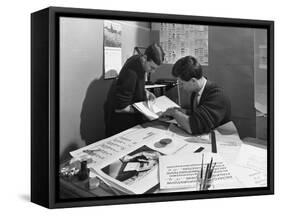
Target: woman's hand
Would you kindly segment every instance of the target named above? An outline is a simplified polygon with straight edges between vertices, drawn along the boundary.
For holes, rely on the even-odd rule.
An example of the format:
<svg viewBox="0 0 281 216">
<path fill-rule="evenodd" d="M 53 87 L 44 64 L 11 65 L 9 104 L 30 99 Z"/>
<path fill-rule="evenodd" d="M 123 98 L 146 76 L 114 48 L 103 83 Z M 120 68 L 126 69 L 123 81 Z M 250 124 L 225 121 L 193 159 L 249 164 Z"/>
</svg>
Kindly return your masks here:
<svg viewBox="0 0 281 216">
<path fill-rule="evenodd" d="M 155 102 L 156 96 L 151 92 L 147 90 L 146 91 L 147 100 L 153 102 L 154 103 Z"/>
<path fill-rule="evenodd" d="M 115 112 L 118 113 L 135 113 L 135 111 L 132 105 L 128 105 L 128 106 L 122 109 L 116 109 Z"/>
</svg>

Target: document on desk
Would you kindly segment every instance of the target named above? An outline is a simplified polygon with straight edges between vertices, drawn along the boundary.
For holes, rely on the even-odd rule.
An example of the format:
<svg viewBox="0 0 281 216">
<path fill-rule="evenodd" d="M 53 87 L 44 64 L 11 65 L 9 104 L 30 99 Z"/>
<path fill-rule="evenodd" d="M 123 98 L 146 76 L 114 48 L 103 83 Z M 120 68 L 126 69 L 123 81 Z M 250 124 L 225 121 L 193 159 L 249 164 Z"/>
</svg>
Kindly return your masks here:
<svg viewBox="0 0 281 216">
<path fill-rule="evenodd" d="M 179 107 L 179 105 L 178 105 L 167 97 L 165 96 L 161 96 L 157 98 L 156 98 L 154 102 L 146 101 L 135 103 L 133 105 L 136 109 L 144 115 L 150 120 L 154 120 L 159 118 L 159 116 L 169 108 L 175 107 Z"/>
<path fill-rule="evenodd" d="M 85 160 L 89 159 L 90 163 L 87 164 L 90 166 L 95 166 L 93 167 L 99 166 L 114 157 L 118 157 L 119 155 L 124 153 L 128 151 L 136 146 L 141 143 L 146 142 L 151 139 L 158 135 L 159 131 L 153 130 L 149 128 L 143 128 L 140 126 L 136 126 L 113 136 L 99 141 L 87 146 L 81 148 L 77 150 L 70 152 L 71 156 L 80 160 Z"/>
<path fill-rule="evenodd" d="M 162 155 L 173 154 L 179 151 L 187 143 L 182 140 L 169 136 L 165 131 L 153 128 L 150 128 L 147 130 L 156 134 L 150 139 L 140 143 L 127 151 L 123 151 L 118 157 L 112 157 L 111 160 L 103 164 L 96 168 L 98 174 L 104 179 L 109 182 L 120 190 L 124 191 L 128 193 L 136 194 L 140 194 L 144 193 L 148 191 L 159 184 L 159 157 Z M 159 141 L 164 140 L 170 140 L 169 144 L 164 144 Z"/>
<path fill-rule="evenodd" d="M 245 187 L 266 187 L 267 185 L 267 151 L 264 149 L 252 146 L 245 144 L 244 143 L 241 147 L 240 152 L 237 158 L 233 167 L 235 170 L 239 179 L 244 183 Z"/>
<path fill-rule="evenodd" d="M 180 153 L 170 156 L 161 156 L 159 160 L 160 168 L 159 167 L 160 179 L 160 189 L 168 190 L 175 189 L 176 192 L 179 189 L 184 189 L 187 191 L 194 191 L 198 189 L 198 175 L 200 175 L 202 159 L 202 154 L 197 154 L 187 155 Z M 218 154 L 210 153 L 206 153 L 204 156 L 204 166 L 205 168 L 210 161 L 213 157 L 213 163 L 216 163 L 213 174 L 213 183 L 210 190 L 218 189 L 222 189 L 237 188 L 242 187 L 241 183 L 232 173 L 228 166 L 224 161 Z"/>
<path fill-rule="evenodd" d="M 217 131 L 215 131 L 217 142 L 217 147 L 218 151 L 225 161 L 232 164 L 236 159 L 240 151 L 240 150 L 242 143 L 242 142 L 238 134 L 234 134 L 226 135 L 222 134 Z"/>
<path fill-rule="evenodd" d="M 129 194 L 141 194 L 146 192 L 155 186 L 159 183 L 158 171 L 159 163 L 158 159 L 160 155 L 174 154 L 180 150 L 187 143 L 182 140 L 173 137 L 164 130 L 149 127 L 147 128 L 139 128 L 136 130 L 130 130 L 125 132 L 77 150 L 71 153 L 72 157 L 77 157 L 81 160 L 85 159 L 89 160 L 88 167 L 90 168 L 105 181 L 114 187 Z M 164 138 L 166 142 L 162 142 Z"/>
<path fill-rule="evenodd" d="M 238 134 L 238 133 L 227 134 L 222 134 L 217 130 L 215 130 L 217 149 L 220 154 L 227 163 L 233 163 L 238 155 L 242 142 Z M 176 134 L 174 135 L 183 139 L 189 143 L 188 147 L 182 150 L 182 151 L 186 151 L 186 153 L 190 153 L 194 152 L 200 148 L 203 149 L 199 152 L 203 153 L 204 152 L 211 152 L 211 141 L 210 136 L 209 134 L 205 134 L 198 136 L 191 135 L 186 132 L 181 128 L 177 126 L 174 124 L 170 124 L 168 130 L 171 132 Z"/>
<path fill-rule="evenodd" d="M 183 130 L 183 129 L 178 126 L 174 124 L 170 124 L 168 130 L 169 132 L 174 134 L 174 136 L 179 138 L 182 139 L 188 143 L 189 143 L 188 146 L 187 146 L 180 151 L 184 151 L 187 154 L 193 153 L 197 151 L 198 149 L 202 149 L 200 151 L 201 153 L 206 152 L 211 152 L 211 142 L 209 134 L 205 134 L 197 136 L 196 136 L 189 134 Z"/>
</svg>

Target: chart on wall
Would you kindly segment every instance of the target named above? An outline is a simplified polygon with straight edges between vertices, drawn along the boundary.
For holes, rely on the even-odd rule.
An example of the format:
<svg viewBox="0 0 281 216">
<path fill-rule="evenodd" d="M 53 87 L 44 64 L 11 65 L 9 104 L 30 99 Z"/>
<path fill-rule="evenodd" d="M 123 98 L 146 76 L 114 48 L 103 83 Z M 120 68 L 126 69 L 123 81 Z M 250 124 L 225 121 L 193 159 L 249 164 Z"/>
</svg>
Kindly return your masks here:
<svg viewBox="0 0 281 216">
<path fill-rule="evenodd" d="M 175 24 L 175 23 L 152 23 L 152 30 L 159 30 L 159 42 L 163 49 L 165 53 L 165 59 L 164 63 L 170 64 L 174 64 L 177 60 L 184 56 L 191 55 L 197 58 L 201 65 L 208 65 L 208 26 L 200 25 Z"/>
<path fill-rule="evenodd" d="M 121 47 L 122 47 L 121 39 L 122 31 L 121 24 L 117 22 L 106 20 L 104 22 L 104 79 L 109 79 L 117 77 L 120 71 L 122 63 L 122 51 Z"/>
</svg>

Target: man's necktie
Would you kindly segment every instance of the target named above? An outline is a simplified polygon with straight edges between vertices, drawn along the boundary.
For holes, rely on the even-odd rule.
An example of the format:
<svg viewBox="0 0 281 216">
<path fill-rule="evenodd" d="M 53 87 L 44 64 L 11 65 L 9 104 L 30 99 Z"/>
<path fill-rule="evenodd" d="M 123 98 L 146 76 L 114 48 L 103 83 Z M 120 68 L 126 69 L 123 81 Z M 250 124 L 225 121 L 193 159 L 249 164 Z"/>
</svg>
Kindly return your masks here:
<svg viewBox="0 0 281 216">
<path fill-rule="evenodd" d="M 198 93 L 194 93 L 194 95 L 192 105 L 193 113 L 195 111 L 198 105 L 198 95 L 199 97 Z"/>
</svg>

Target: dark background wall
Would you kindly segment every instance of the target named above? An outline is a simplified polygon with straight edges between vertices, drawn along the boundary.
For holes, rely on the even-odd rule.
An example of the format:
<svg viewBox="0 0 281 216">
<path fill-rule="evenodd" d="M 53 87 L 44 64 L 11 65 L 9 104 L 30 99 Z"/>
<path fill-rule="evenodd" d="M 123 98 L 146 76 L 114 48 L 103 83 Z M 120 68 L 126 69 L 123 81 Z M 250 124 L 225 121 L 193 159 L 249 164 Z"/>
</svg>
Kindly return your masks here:
<svg viewBox="0 0 281 216">
<path fill-rule="evenodd" d="M 226 93 L 231 98 L 232 112 L 232 118 L 237 127 L 238 127 L 239 133 L 242 138 L 246 136 L 255 137 L 255 119 L 256 115 L 254 103 L 254 33 L 253 29 L 241 28 L 211 27 L 209 34 L 210 46 L 208 74 L 209 79 L 213 80 L 223 87 Z"/>
</svg>

